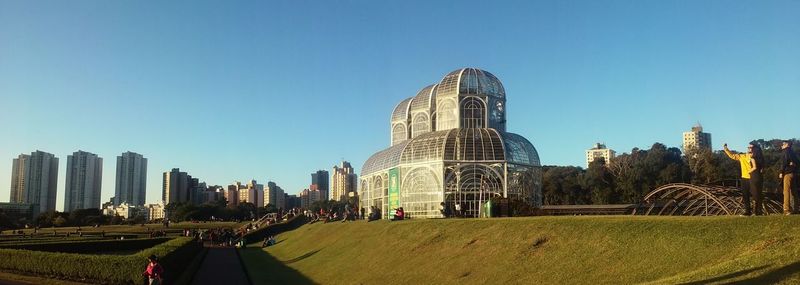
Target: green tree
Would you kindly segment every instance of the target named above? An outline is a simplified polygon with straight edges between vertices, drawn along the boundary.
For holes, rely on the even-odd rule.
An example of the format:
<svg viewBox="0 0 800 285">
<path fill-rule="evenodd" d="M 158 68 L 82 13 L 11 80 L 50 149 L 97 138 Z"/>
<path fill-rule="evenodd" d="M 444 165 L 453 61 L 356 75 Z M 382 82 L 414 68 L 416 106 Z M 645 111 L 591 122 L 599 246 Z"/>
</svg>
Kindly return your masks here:
<svg viewBox="0 0 800 285">
<path fill-rule="evenodd" d="M 592 204 L 610 204 L 615 203 L 619 200 L 619 196 L 615 193 L 613 185 L 613 178 L 611 174 L 607 169 L 605 160 L 601 158 L 602 159 L 596 159 L 590 163 L 585 176 L 586 189 L 589 189 L 591 193 L 591 198 Z"/>
<path fill-rule="evenodd" d="M 52 224 L 57 227 L 61 227 L 67 225 L 67 219 L 62 216 L 58 216 L 53 220 Z"/>
</svg>

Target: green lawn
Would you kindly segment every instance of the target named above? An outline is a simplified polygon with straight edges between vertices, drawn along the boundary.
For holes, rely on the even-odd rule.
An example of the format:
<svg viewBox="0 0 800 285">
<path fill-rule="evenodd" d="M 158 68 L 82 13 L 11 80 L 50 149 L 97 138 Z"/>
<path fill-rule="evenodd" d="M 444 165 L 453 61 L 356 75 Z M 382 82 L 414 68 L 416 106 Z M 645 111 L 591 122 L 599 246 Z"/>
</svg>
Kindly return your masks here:
<svg viewBox="0 0 800 285">
<path fill-rule="evenodd" d="M 39 277 L 23 275 L 8 272 L 4 272 L 0 271 L 0 280 L 13 280 L 13 282 L 24 284 L 41 285 L 84 285 L 89 283 L 83 283 L 71 281 L 64 280 L 50 279 Z"/>
<path fill-rule="evenodd" d="M 279 235 L 277 245 L 262 251 L 256 244 L 240 252 L 255 284 L 298 284 L 309 283 L 332 284 L 536 284 L 627 284 L 642 283 L 665 284 L 702 284 L 739 282 L 757 284 L 773 283 L 800 284 L 800 216 L 742 217 L 680 217 L 584 216 L 483 219 L 411 220 L 399 222 L 316 223 Z"/>
</svg>

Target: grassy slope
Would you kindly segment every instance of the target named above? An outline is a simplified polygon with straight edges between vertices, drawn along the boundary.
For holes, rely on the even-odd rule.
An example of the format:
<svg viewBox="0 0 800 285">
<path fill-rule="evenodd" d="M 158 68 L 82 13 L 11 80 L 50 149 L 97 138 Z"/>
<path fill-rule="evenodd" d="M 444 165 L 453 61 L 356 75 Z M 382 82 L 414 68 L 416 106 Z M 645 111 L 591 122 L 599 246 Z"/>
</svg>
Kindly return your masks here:
<svg viewBox="0 0 800 285">
<path fill-rule="evenodd" d="M 264 282 L 342 284 L 442 284 L 465 283 L 623 284 L 652 282 L 657 284 L 730 282 L 741 281 L 752 283 L 800 283 L 800 216 L 746 217 L 545 217 L 527 218 L 423 220 L 313 224 L 280 235 L 276 246 L 263 250 L 256 248 L 245 249 L 241 253 L 256 284 Z"/>
</svg>

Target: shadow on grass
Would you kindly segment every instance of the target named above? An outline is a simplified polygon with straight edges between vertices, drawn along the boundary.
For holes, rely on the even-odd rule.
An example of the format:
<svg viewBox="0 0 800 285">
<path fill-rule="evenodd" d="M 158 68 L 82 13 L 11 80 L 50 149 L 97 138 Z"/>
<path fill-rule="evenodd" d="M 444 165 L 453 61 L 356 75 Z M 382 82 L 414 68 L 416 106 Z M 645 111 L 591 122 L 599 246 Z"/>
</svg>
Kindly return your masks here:
<svg viewBox="0 0 800 285">
<path fill-rule="evenodd" d="M 696 281 L 685 283 L 681 283 L 681 285 L 699 285 L 706 284 L 714 282 L 718 282 L 738 277 L 756 271 L 766 268 L 768 266 L 761 266 L 759 267 L 751 268 L 719 276 L 713 277 L 708 279 Z"/>
<path fill-rule="evenodd" d="M 776 269 L 757 276 L 739 281 L 736 283 L 745 284 L 772 284 L 780 282 L 785 280 L 795 275 L 800 275 L 800 261 L 797 261 Z"/>
<path fill-rule="evenodd" d="M 283 263 L 288 264 L 289 264 L 300 261 L 313 255 L 320 251 L 321 250 L 315 250 L 302 255 L 292 259 L 288 260 Z"/>
<path fill-rule="evenodd" d="M 258 248 L 252 248 L 241 251 L 253 284 L 316 284 L 310 279 L 296 270 L 289 267 L 265 251 Z M 317 252 L 309 252 L 304 258 L 312 255 Z"/>
</svg>

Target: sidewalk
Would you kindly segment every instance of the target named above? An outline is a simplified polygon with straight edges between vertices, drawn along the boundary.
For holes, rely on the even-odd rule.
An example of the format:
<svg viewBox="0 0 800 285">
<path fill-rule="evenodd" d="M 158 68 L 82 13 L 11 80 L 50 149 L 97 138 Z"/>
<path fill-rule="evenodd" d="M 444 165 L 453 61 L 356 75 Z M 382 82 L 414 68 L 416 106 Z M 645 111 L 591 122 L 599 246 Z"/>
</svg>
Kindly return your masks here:
<svg viewBox="0 0 800 285">
<path fill-rule="evenodd" d="M 211 246 L 199 269 L 192 280 L 192 284 L 198 284 L 202 285 L 207 284 L 231 284 L 250 285 L 249 281 L 234 247 L 219 247 Z"/>
</svg>

